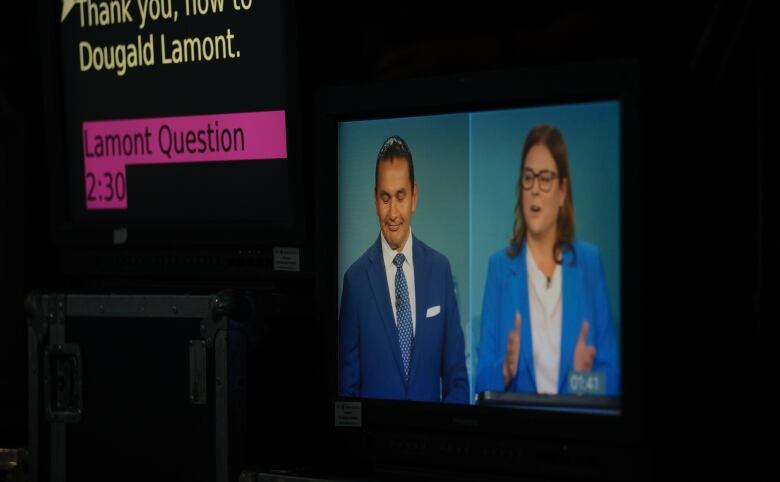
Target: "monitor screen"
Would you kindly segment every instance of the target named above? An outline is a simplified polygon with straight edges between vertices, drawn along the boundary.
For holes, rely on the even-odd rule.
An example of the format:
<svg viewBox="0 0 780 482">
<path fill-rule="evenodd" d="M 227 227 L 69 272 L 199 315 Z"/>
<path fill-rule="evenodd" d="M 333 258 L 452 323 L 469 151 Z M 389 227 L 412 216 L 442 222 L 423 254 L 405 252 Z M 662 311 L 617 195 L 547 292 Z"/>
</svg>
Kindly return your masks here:
<svg viewBox="0 0 780 482">
<path fill-rule="evenodd" d="M 173 231 L 182 226 L 204 231 L 244 230 L 250 235 L 220 237 L 225 240 L 239 239 L 243 242 L 279 239 L 279 234 L 302 227 L 301 176 L 296 106 L 295 54 L 292 7 L 281 1 L 195 1 L 177 2 L 151 0 L 134 2 L 66 1 L 42 10 L 56 16 L 59 34 L 52 37 L 55 48 L 45 52 L 47 69 L 53 66 L 49 80 L 59 106 L 49 133 L 55 141 L 50 149 L 53 166 L 55 215 L 67 227 L 129 227 L 131 235 L 142 228 Z M 171 237 L 163 234 L 157 240 L 163 244 Z"/>
<path fill-rule="evenodd" d="M 354 117 L 337 122 L 338 166 L 338 396 L 346 398 L 400 400 L 612 415 L 621 414 L 621 252 L 621 103 L 619 97 L 583 101 L 524 104 L 419 115 Z"/>
<path fill-rule="evenodd" d="M 509 473 L 552 473 L 571 455 L 597 458 L 599 467 L 632 470 L 621 449 L 643 438 L 644 390 L 641 363 L 641 321 L 639 65 L 628 59 L 338 86 L 317 93 L 316 231 L 318 304 L 323 317 L 320 334 L 327 355 L 320 371 L 328 384 L 329 432 L 355 447 L 358 459 L 470 468 L 497 464 Z M 568 468 L 575 474 L 584 467 L 575 463 Z"/>
</svg>

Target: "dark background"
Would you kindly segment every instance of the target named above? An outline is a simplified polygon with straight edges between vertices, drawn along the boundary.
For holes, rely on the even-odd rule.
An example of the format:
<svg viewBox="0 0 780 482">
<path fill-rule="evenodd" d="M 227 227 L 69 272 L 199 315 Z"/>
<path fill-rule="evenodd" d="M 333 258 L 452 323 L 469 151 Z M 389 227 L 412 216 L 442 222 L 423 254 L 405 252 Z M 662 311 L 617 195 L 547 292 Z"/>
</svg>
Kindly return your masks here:
<svg viewBox="0 0 780 482">
<path fill-rule="evenodd" d="M 648 452 L 647 471 L 659 481 L 676 475 L 747 480 L 776 477 L 777 404 L 770 397 L 777 367 L 777 280 L 771 275 L 777 267 L 777 191 L 770 182 L 777 176 L 777 157 L 770 154 L 770 122 L 777 108 L 777 8 L 772 2 L 714 2 L 668 5 L 651 3 L 613 8 L 546 2 L 507 7 L 480 2 L 458 9 L 454 3 L 423 5 L 408 1 L 377 5 L 340 1 L 297 4 L 299 86 L 303 128 L 304 172 L 312 174 L 314 93 L 322 86 L 633 56 L 641 62 L 642 186 L 642 343 L 647 435 L 641 446 Z M 0 332 L 0 448 L 26 445 L 26 335 L 22 299 L 31 288 L 70 288 L 72 281 L 63 278 L 50 238 L 50 211 L 44 154 L 43 115 L 51 107 L 43 102 L 35 2 L 9 2 L 0 13 Z M 327 460 L 331 450 L 313 429 L 316 419 L 299 384 L 290 384 L 291 403 L 277 405 L 289 422 L 269 421 L 269 435 L 258 434 L 256 460 L 298 465 Z M 295 350 L 296 356 L 274 376 L 281 380 L 306 378 L 316 360 L 315 313 L 304 309 L 300 319 L 309 326 L 269 326 L 273 346 L 282 354 Z M 303 185 L 310 194 L 314 179 L 307 173 Z M 306 195 L 307 214 L 313 214 L 311 194 Z"/>
</svg>

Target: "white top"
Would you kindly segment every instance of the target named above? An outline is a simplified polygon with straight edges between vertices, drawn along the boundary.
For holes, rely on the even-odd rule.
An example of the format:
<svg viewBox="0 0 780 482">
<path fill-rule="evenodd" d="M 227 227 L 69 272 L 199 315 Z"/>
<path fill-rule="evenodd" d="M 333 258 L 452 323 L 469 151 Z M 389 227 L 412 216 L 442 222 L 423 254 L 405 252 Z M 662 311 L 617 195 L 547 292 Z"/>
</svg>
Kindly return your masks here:
<svg viewBox="0 0 780 482">
<path fill-rule="evenodd" d="M 533 354 L 537 391 L 541 394 L 558 394 L 558 388 L 561 353 L 562 321 L 562 269 L 557 263 L 552 277 L 549 281 L 546 276 L 538 267 L 530 250 L 527 250 L 526 260 L 528 279 Z"/>
<path fill-rule="evenodd" d="M 405 256 L 405 260 L 402 266 L 409 292 L 410 305 L 412 321 L 413 334 L 416 333 L 416 303 L 415 286 L 412 241 L 413 237 L 410 229 L 409 236 L 405 245 L 401 252 Z M 383 234 L 380 234 L 381 239 L 383 259 L 392 309 L 397 327 L 398 321 L 396 307 L 395 280 L 397 268 L 393 263 L 394 258 L 398 252 L 392 249 L 387 242 Z"/>
</svg>

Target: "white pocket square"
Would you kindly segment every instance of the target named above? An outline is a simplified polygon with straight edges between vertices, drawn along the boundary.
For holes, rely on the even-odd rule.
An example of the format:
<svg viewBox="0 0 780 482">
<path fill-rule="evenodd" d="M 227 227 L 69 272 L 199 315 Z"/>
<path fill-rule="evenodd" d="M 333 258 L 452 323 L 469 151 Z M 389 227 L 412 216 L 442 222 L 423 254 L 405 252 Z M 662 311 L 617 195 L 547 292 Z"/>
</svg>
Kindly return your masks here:
<svg viewBox="0 0 780 482">
<path fill-rule="evenodd" d="M 430 318 L 435 316 L 439 314 L 441 310 L 440 305 L 436 305 L 427 309 L 426 316 L 426 318 Z"/>
</svg>

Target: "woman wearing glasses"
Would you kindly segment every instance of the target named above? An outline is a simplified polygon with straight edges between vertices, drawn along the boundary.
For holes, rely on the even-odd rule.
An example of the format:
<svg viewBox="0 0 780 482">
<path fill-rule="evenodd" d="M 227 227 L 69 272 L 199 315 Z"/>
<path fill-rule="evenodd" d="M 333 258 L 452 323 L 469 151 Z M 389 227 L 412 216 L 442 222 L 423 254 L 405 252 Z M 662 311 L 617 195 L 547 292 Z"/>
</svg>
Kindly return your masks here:
<svg viewBox="0 0 780 482">
<path fill-rule="evenodd" d="M 597 247 L 574 238 L 574 203 L 566 147 L 559 129 L 548 125 L 539 125 L 530 130 L 523 147 L 513 234 L 509 247 L 494 253 L 490 259 L 483 302 L 476 391 L 510 391 L 549 394 L 581 393 L 583 388 L 574 383 L 571 375 L 589 374 L 587 393 L 617 396 L 620 383 L 616 338 L 601 259 Z"/>
</svg>

